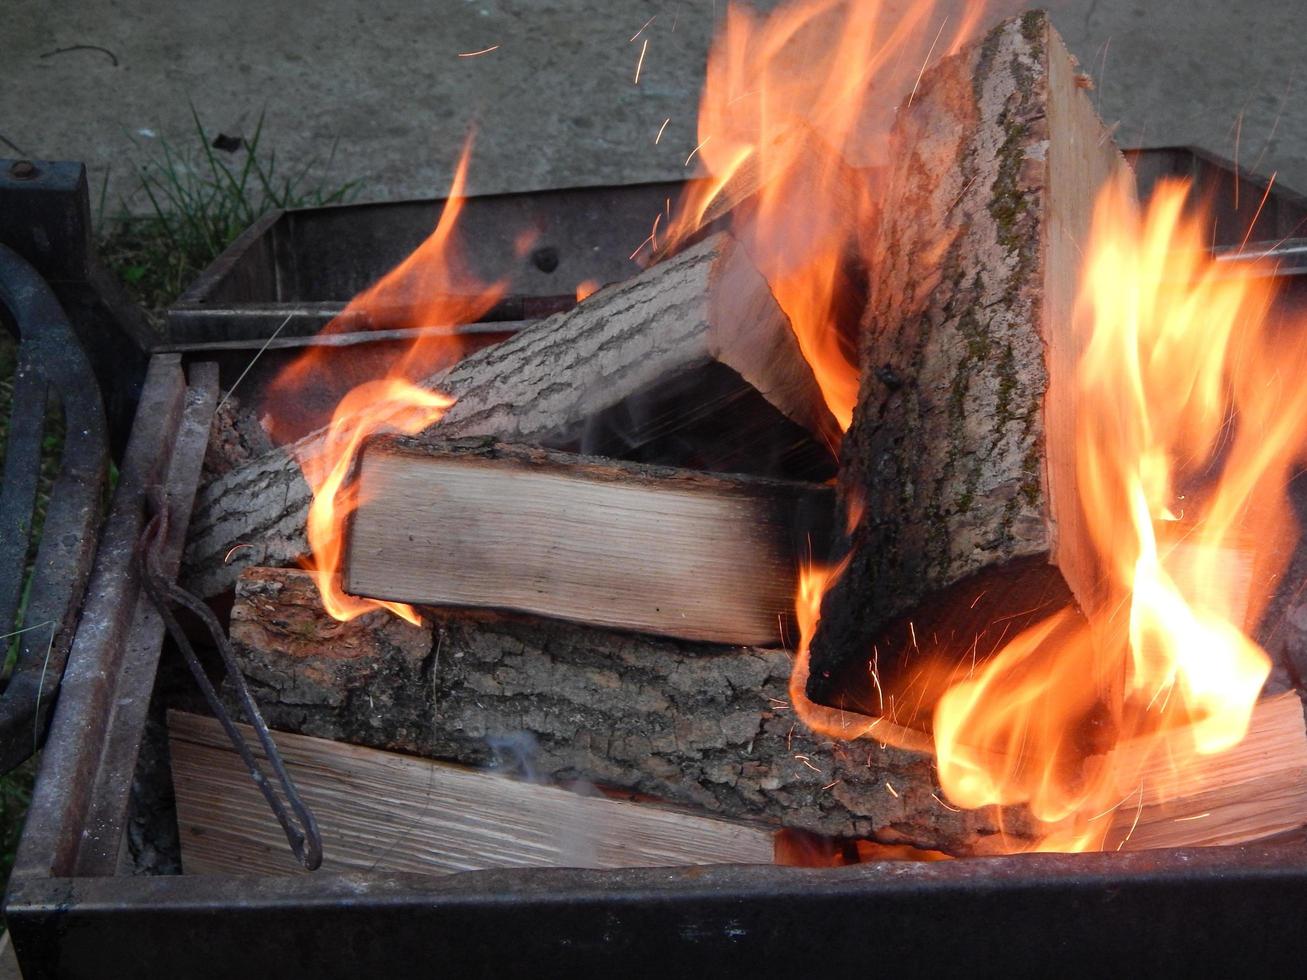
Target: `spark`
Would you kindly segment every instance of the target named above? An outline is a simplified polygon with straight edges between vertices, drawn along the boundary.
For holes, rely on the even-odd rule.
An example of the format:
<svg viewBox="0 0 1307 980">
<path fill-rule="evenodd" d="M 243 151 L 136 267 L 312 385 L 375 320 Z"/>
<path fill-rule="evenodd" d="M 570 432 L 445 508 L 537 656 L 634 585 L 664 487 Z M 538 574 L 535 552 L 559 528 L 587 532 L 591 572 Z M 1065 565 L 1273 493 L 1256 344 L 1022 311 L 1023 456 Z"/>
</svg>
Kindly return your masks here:
<svg viewBox="0 0 1307 980">
<path fill-rule="evenodd" d="M 654 141 L 656 146 L 660 141 L 666 128 L 670 121 L 670 117 L 667 117 L 662 124 L 659 129 Z"/>
<path fill-rule="evenodd" d="M 1252 234 L 1257 221 L 1265 206 L 1278 175 L 1278 171 L 1272 173 L 1268 181 L 1266 189 L 1255 213 L 1249 224 L 1248 229 L 1238 251 L 1242 252 L 1247 244 Z"/>
<path fill-rule="evenodd" d="M 247 543 L 238 543 L 229 550 L 224 557 L 224 564 L 229 564 L 233 554 L 242 548 L 252 548 L 254 545 Z"/>
<path fill-rule="evenodd" d="M 960 809 L 952 806 L 947 803 L 936 794 L 932 793 L 932 798 L 944 808 L 952 812 L 961 812 Z"/>
<path fill-rule="evenodd" d="M 647 37 L 642 43 L 642 47 L 635 71 L 634 78 L 634 84 L 638 86 L 641 71 L 648 45 Z"/>
<path fill-rule="evenodd" d="M 457 57 L 464 58 L 468 58 L 480 56 L 497 50 L 502 45 L 496 44 L 483 49 L 475 51 L 459 53 Z"/>
<path fill-rule="evenodd" d="M 657 14 L 653 14 L 644 24 L 629 40 L 628 43 L 634 42 L 656 18 Z"/>
<path fill-rule="evenodd" d="M 628 257 L 628 260 L 634 260 L 636 256 L 644 249 L 644 247 L 652 242 L 652 235 L 645 238 Z"/>
<path fill-rule="evenodd" d="M 900 798 L 900 795 L 888 781 L 886 781 L 885 786 L 888 792 L 896 799 Z"/>
<path fill-rule="evenodd" d="M 1255 162 L 1249 169 L 1252 173 L 1258 172 L 1259 168 L 1276 134 L 1288 99 L 1295 80 L 1295 73 L 1291 71 L 1285 90 L 1270 131 L 1267 136 L 1260 154 Z"/>
<path fill-rule="evenodd" d="M 822 787 L 823 791 L 827 791 L 831 789 L 842 781 L 841 779 L 837 779 Z"/>
<path fill-rule="evenodd" d="M 931 45 L 924 60 L 906 104 L 910 108 L 924 73 L 944 28 L 948 21 L 946 16 L 941 23 L 934 40 Z"/>
<path fill-rule="evenodd" d="M 795 755 L 794 758 L 802 762 L 806 766 L 816 772 L 820 773 L 823 771 L 813 764 L 807 755 Z"/>
<path fill-rule="evenodd" d="M 908 622 L 913 648 L 920 652 L 914 625 L 911 621 Z"/>
<path fill-rule="evenodd" d="M 1129 830 L 1124 837 L 1118 844 L 1116 850 L 1120 851 L 1128 841 L 1137 827 L 1143 808 L 1144 782 L 1141 780 L 1138 792 L 1139 800 L 1133 821 Z"/>
<path fill-rule="evenodd" d="M 971 609 L 974 609 L 987 590 L 982 590 L 973 601 L 970 606 Z"/>
<path fill-rule="evenodd" d="M 1186 822 L 1205 818 L 1211 815 L 1211 811 L 1185 817 L 1175 818 L 1173 822 Z"/>
<path fill-rule="evenodd" d="M 662 218 L 662 212 L 659 212 L 656 216 L 652 228 L 650 237 L 652 241 L 652 250 L 656 252 L 658 248 L 656 236 L 658 228 Z"/>
<path fill-rule="evenodd" d="M 711 135 L 702 141 L 690 152 L 685 161 L 684 166 L 688 167 L 691 160 L 699 151 L 711 139 Z"/>
<path fill-rule="evenodd" d="M 294 314 L 287 316 L 255 354 L 215 408 L 215 414 L 221 410 L 237 387 L 246 376 L 260 357 L 290 321 Z"/>
<path fill-rule="evenodd" d="M 879 710 L 882 716 L 884 713 L 884 694 L 878 672 L 878 660 L 879 652 L 877 647 L 873 647 L 873 659 L 870 665 L 870 675 L 878 694 Z"/>
<path fill-rule="evenodd" d="M 1239 195 L 1241 182 L 1239 171 L 1239 155 L 1241 132 L 1244 113 L 1242 109 L 1236 118 L 1233 153 L 1234 172 L 1233 179 L 1234 186 L 1233 191 L 1234 208 L 1237 213 L 1239 207 Z"/>
</svg>

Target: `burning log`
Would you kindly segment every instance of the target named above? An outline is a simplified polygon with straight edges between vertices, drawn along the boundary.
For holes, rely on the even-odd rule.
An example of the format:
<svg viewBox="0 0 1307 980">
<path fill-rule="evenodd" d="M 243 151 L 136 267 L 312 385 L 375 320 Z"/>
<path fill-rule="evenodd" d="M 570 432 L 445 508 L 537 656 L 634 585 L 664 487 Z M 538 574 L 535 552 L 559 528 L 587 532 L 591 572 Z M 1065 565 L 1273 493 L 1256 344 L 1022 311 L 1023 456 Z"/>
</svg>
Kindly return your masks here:
<svg viewBox="0 0 1307 980">
<path fill-rule="evenodd" d="M 833 472 L 829 450 L 837 430 L 782 311 L 744 251 L 725 233 L 716 235 L 627 282 L 600 290 L 574 309 L 528 327 L 502 343 L 476 352 L 428 384 L 458 397 L 433 434 L 439 438 L 488 435 L 564 449 L 720 470 L 823 480 Z M 242 465 L 201 488 L 182 572 L 189 588 L 210 597 L 231 587 L 240 569 L 254 564 L 292 563 L 306 554 L 305 521 L 311 494 L 296 462 L 319 451 L 322 437 L 317 435 Z"/>
<path fill-rule="evenodd" d="M 881 723 L 864 719 L 848 740 L 821 737 L 797 722 L 786 699 L 791 660 L 783 651 L 701 645 L 622 634 L 557 622 L 477 612 L 436 614 L 433 627 L 415 627 L 379 611 L 342 624 L 325 615 L 310 576 L 297 569 L 246 569 L 238 580 L 231 630 L 238 656 L 272 725 L 285 730 L 484 767 L 495 764 L 505 746 L 518 747 L 535 776 L 553 781 L 588 780 L 732 818 L 966 855 L 1008 851 L 1034 841 L 1022 809 L 964 811 L 948 805 L 935 780 L 927 739 L 908 752 L 875 741 Z M 1231 752 L 1147 762 L 1138 793 L 1122 792 L 1105 844 L 1126 849 L 1228 843 L 1257 839 L 1299 827 L 1307 813 L 1307 733 L 1298 696 L 1286 693 L 1258 704 L 1246 738 Z M 1117 753 L 1148 753 L 1148 746 L 1126 744 Z"/>
<path fill-rule="evenodd" d="M 862 514 L 852 533 L 849 569 L 826 596 L 812 646 L 808 695 L 824 703 L 837 695 L 845 667 L 865 663 L 882 626 L 960 579 L 1028 556 L 1049 554 L 1084 609 L 1094 609 L 1101 585 L 1081 518 L 1075 484 L 1073 374 L 1079 351 L 1070 327 L 1080 264 L 1097 191 L 1127 165 L 1078 84 L 1075 64 L 1044 13 L 1032 12 L 998 26 L 987 37 L 929 70 L 895 124 L 892 161 L 879 237 L 882 262 L 872 271 L 871 300 L 862 327 L 860 395 L 842 454 L 841 488 L 845 500 Z"/>
<path fill-rule="evenodd" d="M 403 437 L 371 439 L 360 453 L 356 483 L 360 506 L 351 519 L 343 577 L 347 593 L 420 605 L 502 609 L 686 639 L 743 645 L 773 645 L 792 616 L 798 570 L 813 540 L 828 539 L 833 494 L 819 485 L 625 463 L 476 439 L 427 444 Z"/>
<path fill-rule="evenodd" d="M 323 871 L 385 871 L 428 873 L 511 867 L 658 867 L 721 863 L 770 864 L 774 858 L 773 830 L 752 824 L 727 821 L 665 808 L 524 782 L 459 766 L 292 734 L 278 733 L 277 744 L 301 794 L 316 816 L 323 840 Z M 184 869 L 189 874 L 283 874 L 303 871 L 286 846 L 284 835 L 217 721 L 202 716 L 172 711 L 169 716 L 170 748 Z"/>
<path fill-rule="evenodd" d="M 237 585 L 230 632 L 240 661 L 271 724 L 284 730 L 484 767 L 495 762 L 496 746 L 528 740 L 533 773 L 552 781 L 584 779 L 727 817 L 801 828 L 832 836 L 918 844 L 964 854 L 1003 850 L 996 813 L 958 810 L 941 801 L 924 740 L 918 753 L 884 746 L 871 739 L 849 742 L 812 735 L 795 717 L 787 700 L 791 660 L 785 650 L 698 644 L 609 631 L 554 621 L 480 612 L 433 612 L 434 627 L 413 627 L 378 611 L 342 625 L 325 614 L 310 575 L 299 570 L 258 568 L 243 571 Z M 1022 839 L 1022 820 L 1016 813 L 1004 828 L 1011 839 Z M 378 628 L 387 631 L 385 641 L 374 641 Z"/>
</svg>

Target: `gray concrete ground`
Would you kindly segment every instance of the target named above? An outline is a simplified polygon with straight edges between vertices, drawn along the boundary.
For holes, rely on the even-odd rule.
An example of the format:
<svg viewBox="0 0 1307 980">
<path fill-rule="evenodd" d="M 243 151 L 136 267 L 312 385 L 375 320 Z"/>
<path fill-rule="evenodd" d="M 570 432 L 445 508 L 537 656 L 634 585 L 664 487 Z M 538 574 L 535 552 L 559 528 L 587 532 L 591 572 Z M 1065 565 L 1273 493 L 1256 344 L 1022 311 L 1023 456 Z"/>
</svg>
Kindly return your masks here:
<svg viewBox="0 0 1307 980">
<path fill-rule="evenodd" d="M 162 138 L 185 144 L 191 139 L 190 104 L 213 129 L 246 134 L 266 108 L 268 136 L 288 162 L 326 156 L 337 142 L 335 176 L 364 179 L 364 198 L 430 197 L 442 191 L 470 120 L 480 124 L 470 184 L 479 192 L 657 179 L 683 174 L 683 159 L 694 144 L 695 110 L 708 40 L 727 0 L 334 0 L 313 4 L 274 0 L 0 0 L 0 154 L 85 159 L 94 177 L 111 174 L 110 204 L 130 190 L 131 165 Z M 1238 131 L 1240 159 L 1307 191 L 1307 80 L 1294 75 L 1307 31 L 1307 4 L 1293 0 L 1064 0 L 1053 3 L 1055 22 L 1098 83 L 1101 112 L 1119 124 L 1121 142 L 1134 145 L 1193 143 L 1232 157 Z M 654 14 L 640 85 L 631 80 L 641 44 L 627 40 Z M 493 45 L 499 48 L 476 58 L 458 55 Z M 671 118 L 660 146 L 652 137 Z M 961 0 L 941 0 L 945 12 Z"/>
</svg>

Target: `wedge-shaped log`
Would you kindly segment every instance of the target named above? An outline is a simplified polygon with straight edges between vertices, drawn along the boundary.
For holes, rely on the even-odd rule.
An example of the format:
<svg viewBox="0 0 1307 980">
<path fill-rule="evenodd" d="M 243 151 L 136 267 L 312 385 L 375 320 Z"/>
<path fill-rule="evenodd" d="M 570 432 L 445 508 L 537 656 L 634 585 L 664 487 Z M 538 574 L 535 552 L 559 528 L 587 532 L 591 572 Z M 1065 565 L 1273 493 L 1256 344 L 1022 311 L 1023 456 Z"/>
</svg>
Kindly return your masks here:
<svg viewBox="0 0 1307 980">
<path fill-rule="evenodd" d="M 779 644 L 792 613 L 800 563 L 808 556 L 808 542 L 828 538 L 834 494 L 826 486 L 626 463 L 476 439 L 427 444 L 419 440 L 387 437 L 371 440 L 361 452 L 356 477 L 360 505 L 350 521 L 342 584 L 352 594 L 431 606 L 500 609 L 693 640 L 742 645 Z"/>
<path fill-rule="evenodd" d="M 725 863 L 770 864 L 773 860 L 773 829 L 755 824 L 731 821 L 554 786 L 534 784 L 460 766 L 294 734 L 277 733 L 276 742 L 304 800 L 314 812 L 323 840 L 323 871 L 391 871 L 431 873 L 513 867 L 659 867 Z M 283 833 L 220 725 L 211 718 L 180 712 L 169 713 L 170 749 L 184 871 L 191 874 L 283 874 L 302 871 L 287 847 Z M 252 729 L 242 726 L 247 740 L 256 745 Z"/>
<path fill-rule="evenodd" d="M 477 352 L 427 383 L 459 399 L 433 431 L 436 438 L 482 435 L 624 458 L 723 471 L 824 479 L 834 473 L 830 451 L 838 432 L 786 318 L 750 259 L 729 235 L 722 232 L 629 281 L 602 289 L 571 310 L 530 326 L 502 343 Z M 241 567 L 293 562 L 306 554 L 305 521 L 311 494 L 296 461 L 320 451 L 320 434 L 240 466 L 202 488 L 193 519 L 183 575 L 188 587 L 208 597 L 230 588 Z"/>
<path fill-rule="evenodd" d="M 965 577 L 1024 556 L 1049 554 L 1087 612 L 1101 602 L 1102 577 L 1080 516 L 1074 466 L 1074 368 L 1080 353 L 1072 329 L 1072 309 L 1096 194 L 1105 183 L 1128 167 L 1079 84 L 1076 66 L 1044 13 L 1032 12 L 1003 23 L 978 42 L 927 71 L 894 125 L 894 145 L 861 344 L 862 382 L 853 421 L 841 457 L 841 486 L 846 499 L 861 506 L 848 570 L 826 597 L 812 649 L 809 694 L 825 702 L 838 693 L 841 668 L 867 661 L 880 627 L 926 597 Z"/>
</svg>

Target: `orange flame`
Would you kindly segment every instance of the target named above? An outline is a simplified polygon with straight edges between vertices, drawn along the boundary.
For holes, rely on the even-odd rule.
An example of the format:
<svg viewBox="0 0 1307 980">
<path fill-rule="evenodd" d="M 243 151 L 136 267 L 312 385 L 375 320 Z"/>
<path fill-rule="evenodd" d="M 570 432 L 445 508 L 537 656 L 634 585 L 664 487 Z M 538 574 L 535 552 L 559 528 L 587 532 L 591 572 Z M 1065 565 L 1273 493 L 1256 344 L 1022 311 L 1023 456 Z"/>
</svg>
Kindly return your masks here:
<svg viewBox="0 0 1307 980">
<path fill-rule="evenodd" d="M 339 575 L 346 521 L 360 503 L 349 477 L 356 453 L 366 437 L 385 432 L 416 434 L 438 421 L 455 401 L 452 397 L 420 386 L 417 382 L 456 362 L 463 352 L 462 337 L 451 329 L 419 336 L 380 379 L 357 378 L 354 387 L 337 403 L 323 442 L 298 460 L 314 496 L 307 519 L 307 534 L 313 557 L 310 563 L 327 613 L 342 621 L 384 607 L 414 623 L 420 622 L 416 612 L 407 605 L 350 596 L 342 590 Z M 432 234 L 397 267 L 355 298 L 323 332 L 356 329 L 359 322 L 374 327 L 450 326 L 476 320 L 502 297 L 503 285 L 483 285 L 463 267 L 456 249 L 455 230 L 462 210 L 471 142 L 469 138 L 458 163 L 446 205 Z M 330 348 L 318 348 L 291 364 L 271 386 L 267 407 L 273 417 L 289 415 L 319 373 L 328 368 L 338 375 L 355 367 L 350 361 L 332 357 Z"/>
<path fill-rule="evenodd" d="M 669 233 L 669 243 L 680 242 L 729 207 L 732 230 L 743 242 L 787 315 L 834 418 L 847 430 L 857 395 L 858 375 L 841 334 L 852 335 L 859 309 L 857 285 L 845 264 L 851 246 L 866 255 L 868 242 L 849 242 L 849 228 L 870 229 L 874 224 L 875 171 L 849 166 L 874 162 L 888 133 L 894 108 L 908 94 L 928 62 L 951 52 L 973 32 L 983 7 L 981 0 L 967 0 L 962 16 L 953 20 L 936 13 L 933 0 L 912 3 L 906 8 L 880 0 L 810 0 L 783 5 L 764 20 L 733 4 L 711 52 L 699 115 L 697 156 L 710 177 L 691 186 Z"/>
<path fill-rule="evenodd" d="M 1268 656 L 1243 631 L 1262 614 L 1296 534 L 1284 487 L 1307 438 L 1307 398 L 1300 381 L 1307 358 L 1300 339 L 1272 333 L 1270 271 L 1250 262 L 1223 266 L 1204 252 L 1206 217 L 1186 214 L 1187 184 L 1163 183 L 1141 217 L 1124 182 L 1115 182 L 1099 194 L 1074 325 L 1089 340 L 1078 373 L 1077 478 L 1082 510 L 1114 600 L 1080 626 L 1068 612 L 1054 616 L 1018 637 L 975 675 L 950 689 L 936 706 L 934 726 L 941 783 L 954 803 L 967 807 L 1024 802 L 1045 828 L 1044 849 L 1075 850 L 1102 846 L 1109 821 L 1097 819 L 1135 791 L 1152 762 L 1222 752 L 1240 743 L 1271 665 Z"/>
<path fill-rule="evenodd" d="M 1073 609 L 1062 610 L 1026 630 L 944 692 L 934 706 L 933 737 L 940 782 L 952 804 L 968 808 L 1024 804 L 1040 826 L 1039 850 L 1101 849 L 1114 825 L 1108 815 L 1148 789 L 1164 798 L 1169 774 L 1187 770 L 1198 757 L 1226 751 L 1241 742 L 1270 668 L 1270 658 L 1244 631 L 1259 620 L 1297 537 L 1285 490 L 1291 470 L 1307 448 L 1307 332 L 1273 323 L 1271 271 L 1257 263 L 1222 264 L 1205 252 L 1205 209 L 1186 211 L 1187 183 L 1159 184 L 1145 214 L 1138 213 L 1127 176 L 1103 189 L 1097 204 L 1073 326 L 1088 339 L 1078 373 L 1077 481 L 1084 518 L 1107 576 L 1108 603 L 1085 618 Z M 796 598 L 800 637 L 791 689 L 796 711 L 809 727 L 837 738 L 869 737 L 908 748 L 920 748 L 921 733 L 816 705 L 805 698 L 808 646 L 828 586 L 844 569 L 805 568 Z M 959 668 L 930 665 L 939 675 Z"/>
</svg>

